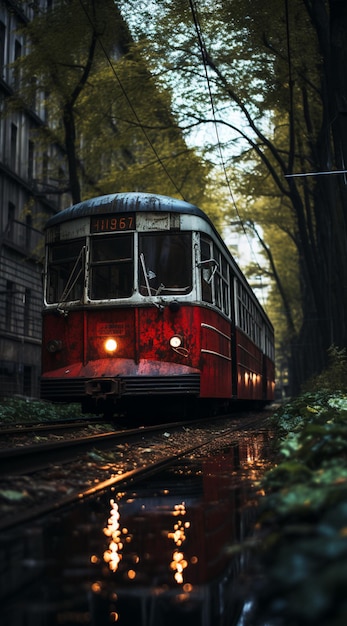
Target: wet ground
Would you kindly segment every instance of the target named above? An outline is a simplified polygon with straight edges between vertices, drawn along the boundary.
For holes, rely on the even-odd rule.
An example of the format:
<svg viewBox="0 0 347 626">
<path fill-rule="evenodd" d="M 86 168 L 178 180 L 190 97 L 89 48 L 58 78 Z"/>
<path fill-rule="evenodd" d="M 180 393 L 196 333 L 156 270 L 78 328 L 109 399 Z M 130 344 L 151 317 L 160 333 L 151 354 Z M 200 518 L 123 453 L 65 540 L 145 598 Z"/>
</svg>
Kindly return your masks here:
<svg viewBox="0 0 347 626">
<path fill-rule="evenodd" d="M 233 626 L 238 623 L 243 600 L 242 578 L 247 562 L 247 555 L 234 549 L 252 532 L 256 511 L 253 505 L 258 481 L 267 462 L 270 435 L 266 431 L 259 433 L 244 433 L 231 442 L 220 444 L 212 455 L 192 459 L 125 492 L 111 491 L 58 514 L 44 523 L 40 519 L 26 527 L 4 532 L 0 536 L 0 626 L 76 626 L 81 624 L 104 626 L 114 623 L 124 626 L 186 626 Z"/>
</svg>

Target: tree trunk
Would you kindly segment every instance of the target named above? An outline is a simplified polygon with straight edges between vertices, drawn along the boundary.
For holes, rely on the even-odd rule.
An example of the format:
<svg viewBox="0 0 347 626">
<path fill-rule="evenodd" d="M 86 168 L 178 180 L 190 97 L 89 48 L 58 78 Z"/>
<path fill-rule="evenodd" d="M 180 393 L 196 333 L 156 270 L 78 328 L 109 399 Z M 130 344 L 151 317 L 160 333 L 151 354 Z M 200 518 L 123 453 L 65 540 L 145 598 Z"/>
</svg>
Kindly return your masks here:
<svg viewBox="0 0 347 626">
<path fill-rule="evenodd" d="M 81 200 L 81 194 L 78 170 L 78 163 L 76 153 L 75 139 L 76 135 L 75 130 L 74 115 L 73 108 L 68 102 L 63 109 L 63 121 L 65 133 L 65 145 L 67 154 L 69 174 L 69 178 L 70 190 L 73 204 L 78 204 Z"/>
<path fill-rule="evenodd" d="M 306 226 L 298 220 L 298 242 L 300 270 L 303 278 L 302 288 L 303 324 L 298 337 L 292 344 L 292 380 L 294 393 L 299 392 L 300 382 L 319 372 L 327 363 L 329 347 L 334 344 L 340 348 L 347 347 L 346 325 L 347 293 L 347 174 L 318 174 L 315 179 L 312 197 L 312 206 L 314 217 L 315 236 L 308 246 Z M 313 24 L 316 30 L 322 60 L 321 71 L 322 116 L 321 129 L 313 149 L 315 172 L 325 172 L 347 170 L 347 4 L 345 0 L 315 0 L 306 4 Z M 305 183 L 309 189 L 308 179 Z"/>
</svg>

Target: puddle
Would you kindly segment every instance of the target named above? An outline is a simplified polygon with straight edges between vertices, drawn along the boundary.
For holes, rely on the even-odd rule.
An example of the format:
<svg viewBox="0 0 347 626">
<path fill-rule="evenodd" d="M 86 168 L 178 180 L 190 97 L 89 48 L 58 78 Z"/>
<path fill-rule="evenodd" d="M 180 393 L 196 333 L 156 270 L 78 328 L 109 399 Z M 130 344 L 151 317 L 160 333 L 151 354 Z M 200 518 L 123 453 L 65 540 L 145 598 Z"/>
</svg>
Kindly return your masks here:
<svg viewBox="0 0 347 626">
<path fill-rule="evenodd" d="M 240 578 L 245 562 L 245 554 L 233 554 L 233 546 L 237 545 L 251 532 L 255 511 L 251 505 L 252 487 L 262 470 L 267 443 L 267 433 L 245 435 L 238 443 L 221 447 L 213 457 L 186 462 L 126 492 L 111 491 L 94 500 L 87 500 L 47 521 L 44 525 L 37 523 L 24 530 L 3 533 L 0 537 L 0 622 L 2 626 L 76 626 L 80 624 L 104 626 L 114 623 L 124 626 L 170 626 L 179 622 L 179 626 L 232 626 L 237 623 L 241 607 Z"/>
</svg>

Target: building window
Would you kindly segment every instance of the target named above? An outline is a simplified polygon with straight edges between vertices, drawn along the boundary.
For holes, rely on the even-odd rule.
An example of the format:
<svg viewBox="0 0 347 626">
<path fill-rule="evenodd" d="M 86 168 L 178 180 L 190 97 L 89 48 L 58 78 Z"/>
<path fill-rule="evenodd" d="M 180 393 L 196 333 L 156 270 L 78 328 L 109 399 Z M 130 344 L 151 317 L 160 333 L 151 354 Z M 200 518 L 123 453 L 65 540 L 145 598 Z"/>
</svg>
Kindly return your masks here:
<svg viewBox="0 0 347 626">
<path fill-rule="evenodd" d="M 37 102 L 37 77 L 35 76 L 34 75 L 31 79 L 30 84 L 31 82 L 31 92 L 32 90 L 30 101 L 30 105 L 33 110 L 37 109 L 36 108 Z"/>
<path fill-rule="evenodd" d="M 16 61 L 21 57 L 22 53 L 22 45 L 17 39 L 15 42 L 14 60 Z M 15 89 L 19 90 L 20 82 L 20 69 L 17 67 L 15 67 L 14 72 L 14 83 Z"/>
<path fill-rule="evenodd" d="M 4 77 L 3 76 L 3 72 L 5 63 L 5 48 L 6 32 L 6 28 L 3 22 L 0 22 L 0 76 Z"/>
<path fill-rule="evenodd" d="M 32 296 L 30 287 L 25 289 L 24 302 L 24 335 L 32 335 L 31 312 L 31 302 Z"/>
<path fill-rule="evenodd" d="M 30 366 L 24 365 L 23 372 L 23 394 L 26 396 L 31 396 L 32 390 L 32 367 Z"/>
<path fill-rule="evenodd" d="M 22 45 L 17 39 L 15 42 L 15 53 L 14 57 L 16 61 L 21 55 L 22 53 Z"/>
<path fill-rule="evenodd" d="M 7 280 L 6 283 L 6 294 L 5 313 L 6 329 L 11 331 L 13 324 L 13 312 L 14 314 L 13 308 L 14 286 L 14 282 Z"/>
<path fill-rule="evenodd" d="M 10 152 L 10 165 L 13 170 L 17 169 L 16 168 L 17 158 L 17 127 L 13 122 L 11 125 Z"/>
<path fill-rule="evenodd" d="M 16 381 L 15 364 L 9 361 L 1 360 L 0 363 L 0 380 L 1 388 L 6 390 L 6 395 L 10 397 L 13 394 L 19 391 L 16 385 Z"/>
<path fill-rule="evenodd" d="M 11 202 L 9 202 L 8 207 L 8 216 L 6 234 L 7 232 L 7 238 L 11 241 L 13 241 L 14 237 L 14 232 L 15 212 L 15 205 Z"/>
<path fill-rule="evenodd" d="M 27 214 L 26 219 L 25 238 L 25 245 L 27 250 L 29 250 L 31 246 L 32 232 L 32 216 Z"/>
<path fill-rule="evenodd" d="M 34 142 L 30 140 L 29 139 L 28 146 L 28 180 L 32 182 L 34 175 Z"/>
<path fill-rule="evenodd" d="M 42 164 L 42 178 L 43 182 L 47 184 L 48 180 L 48 176 L 49 158 L 47 152 L 45 152 L 43 153 Z"/>
</svg>

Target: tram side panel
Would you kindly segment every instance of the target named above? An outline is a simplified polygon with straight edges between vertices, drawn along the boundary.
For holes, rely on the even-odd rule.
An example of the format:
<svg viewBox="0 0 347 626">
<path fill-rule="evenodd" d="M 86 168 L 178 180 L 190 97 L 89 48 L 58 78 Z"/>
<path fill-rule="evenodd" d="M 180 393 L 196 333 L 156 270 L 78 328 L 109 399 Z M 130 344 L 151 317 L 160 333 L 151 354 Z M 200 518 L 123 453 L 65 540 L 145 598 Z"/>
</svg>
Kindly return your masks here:
<svg viewBox="0 0 347 626">
<path fill-rule="evenodd" d="M 268 356 L 264 354 L 263 357 L 263 390 L 264 400 L 269 402 L 274 400 L 275 380 L 275 364 Z"/>
<path fill-rule="evenodd" d="M 157 307 L 138 308 L 138 342 L 140 359 L 143 364 L 141 373 L 151 375 L 157 373 L 163 375 L 174 375 L 179 366 L 191 369 L 192 373 L 200 372 L 200 398 L 232 398 L 231 373 L 231 324 L 217 312 L 195 304 L 187 305 L 182 304 L 177 311 L 171 311 L 169 306 L 160 311 Z M 182 341 L 181 345 L 176 349 L 169 344 L 172 336 L 179 336 Z"/>
<path fill-rule="evenodd" d="M 237 381 L 237 398 L 241 400 L 263 400 L 263 354 L 260 348 L 255 345 L 248 336 L 237 327 L 235 331 L 236 353 Z"/>
<path fill-rule="evenodd" d="M 231 322 L 227 320 L 216 311 L 208 308 L 200 307 L 199 312 L 200 321 L 198 322 L 201 341 L 201 371 L 200 396 L 207 398 L 232 398 L 232 368 L 231 343 L 232 339 L 231 330 Z"/>
</svg>

